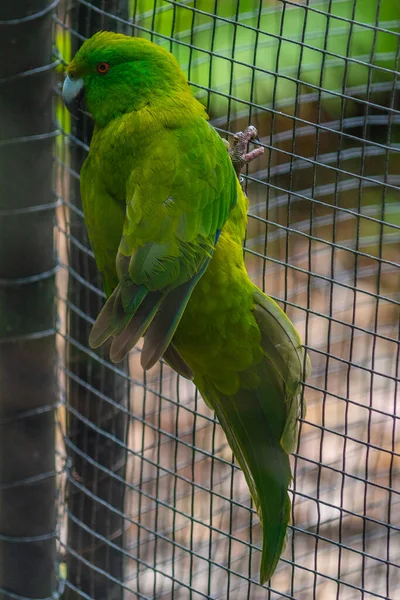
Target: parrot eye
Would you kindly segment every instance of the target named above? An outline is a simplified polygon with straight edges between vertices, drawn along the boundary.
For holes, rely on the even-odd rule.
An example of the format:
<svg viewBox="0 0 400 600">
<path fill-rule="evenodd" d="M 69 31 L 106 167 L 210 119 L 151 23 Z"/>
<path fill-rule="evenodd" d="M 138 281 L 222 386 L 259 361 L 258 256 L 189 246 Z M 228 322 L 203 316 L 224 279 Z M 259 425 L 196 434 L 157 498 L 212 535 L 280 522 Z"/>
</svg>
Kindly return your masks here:
<svg viewBox="0 0 400 600">
<path fill-rule="evenodd" d="M 106 62 L 100 62 L 97 66 L 97 72 L 101 74 L 106 74 L 109 70 L 110 67 L 108 63 Z"/>
</svg>

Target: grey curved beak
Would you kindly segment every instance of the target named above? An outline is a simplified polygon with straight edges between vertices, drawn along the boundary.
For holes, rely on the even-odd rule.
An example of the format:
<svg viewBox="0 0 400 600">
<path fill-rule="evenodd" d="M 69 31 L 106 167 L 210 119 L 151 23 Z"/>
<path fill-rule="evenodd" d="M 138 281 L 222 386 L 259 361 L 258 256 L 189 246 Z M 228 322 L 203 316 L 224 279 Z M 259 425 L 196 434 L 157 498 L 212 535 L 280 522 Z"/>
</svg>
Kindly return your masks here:
<svg viewBox="0 0 400 600">
<path fill-rule="evenodd" d="M 84 94 L 84 81 L 82 78 L 74 80 L 67 76 L 64 82 L 62 90 L 62 97 L 65 104 L 67 108 L 72 115 L 77 116 L 80 109 L 82 109 L 82 106 Z"/>
</svg>

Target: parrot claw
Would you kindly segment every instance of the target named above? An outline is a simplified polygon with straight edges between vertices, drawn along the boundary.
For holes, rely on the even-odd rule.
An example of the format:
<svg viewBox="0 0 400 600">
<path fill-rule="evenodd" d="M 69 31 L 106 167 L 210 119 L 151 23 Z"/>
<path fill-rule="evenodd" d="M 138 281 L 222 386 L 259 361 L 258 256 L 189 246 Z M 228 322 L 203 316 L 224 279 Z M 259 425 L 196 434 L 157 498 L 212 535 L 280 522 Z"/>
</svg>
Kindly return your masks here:
<svg viewBox="0 0 400 600">
<path fill-rule="evenodd" d="M 259 147 L 249 152 L 246 152 L 247 146 L 251 141 L 258 140 L 258 134 L 257 129 L 253 126 L 249 126 L 243 132 L 239 132 L 234 135 L 232 145 L 228 150 L 237 176 L 242 184 L 242 179 L 240 176 L 240 171 L 244 165 L 248 164 L 264 153 L 264 147 Z"/>
</svg>

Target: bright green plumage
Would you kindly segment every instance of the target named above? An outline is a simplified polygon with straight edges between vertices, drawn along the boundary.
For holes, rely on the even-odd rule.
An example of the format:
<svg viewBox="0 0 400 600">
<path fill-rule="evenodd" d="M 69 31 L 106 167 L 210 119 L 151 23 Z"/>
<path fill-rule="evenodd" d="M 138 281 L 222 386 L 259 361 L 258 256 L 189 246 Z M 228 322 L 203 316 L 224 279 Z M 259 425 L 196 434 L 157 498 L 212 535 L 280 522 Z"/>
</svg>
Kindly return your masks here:
<svg viewBox="0 0 400 600">
<path fill-rule="evenodd" d="M 115 361 L 121 360 L 143 334 L 142 366 L 149 369 L 162 355 L 180 374 L 194 379 L 206 402 L 216 413 L 234 453 L 243 470 L 263 525 L 263 551 L 260 578 L 263 583 L 272 575 L 283 547 L 290 508 L 287 490 L 291 477 L 288 453 L 295 448 L 305 356 L 296 330 L 281 309 L 251 282 L 244 267 L 242 244 L 245 232 L 247 204 L 224 144 L 207 120 L 203 107 L 194 99 L 184 77 L 172 55 L 147 41 L 104 32 L 87 40 L 67 70 L 72 80 L 84 83 L 87 110 L 91 112 L 96 124 L 89 155 L 81 172 L 81 191 L 89 236 L 109 299 L 97 319 L 89 338 L 94 348 L 112 337 L 110 356 Z M 105 75 L 97 72 L 98 63 L 106 63 L 109 68 Z"/>
</svg>

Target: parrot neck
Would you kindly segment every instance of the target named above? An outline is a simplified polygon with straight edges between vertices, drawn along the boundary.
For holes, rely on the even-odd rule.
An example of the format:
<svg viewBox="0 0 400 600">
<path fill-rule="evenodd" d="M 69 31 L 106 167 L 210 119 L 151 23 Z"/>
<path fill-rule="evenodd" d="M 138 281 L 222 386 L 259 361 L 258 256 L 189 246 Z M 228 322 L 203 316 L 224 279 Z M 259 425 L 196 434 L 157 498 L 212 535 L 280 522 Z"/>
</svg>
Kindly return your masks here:
<svg viewBox="0 0 400 600">
<path fill-rule="evenodd" d="M 128 120 L 137 133 L 148 133 L 148 128 L 157 127 L 161 129 L 162 127 L 173 128 L 178 127 L 187 119 L 201 116 L 208 119 L 205 108 L 194 98 L 189 87 L 185 87 L 177 90 L 172 94 L 153 94 L 151 101 L 146 101 L 144 97 L 143 102 L 138 102 L 138 98 L 128 94 L 124 102 L 121 101 L 118 109 L 111 106 L 108 110 L 103 113 L 98 113 L 95 117 L 96 128 L 99 129 L 110 127 L 114 127 L 119 122 Z"/>
<path fill-rule="evenodd" d="M 137 121 L 135 125 L 139 133 L 146 133 L 150 127 L 159 130 L 180 128 L 185 124 L 200 117 L 208 120 L 208 116 L 205 109 L 191 94 L 185 93 L 181 93 L 167 98 L 159 98 L 156 102 L 146 105 L 142 110 L 137 113 Z"/>
<path fill-rule="evenodd" d="M 146 146 L 154 140 L 166 129 L 177 129 L 200 118 L 208 119 L 205 108 L 191 95 L 181 93 L 165 99 L 156 98 L 154 102 L 148 103 L 139 110 L 132 110 L 114 118 L 104 125 L 96 121 L 91 147 L 101 152 L 101 148 L 104 143 L 104 152 L 109 154 L 109 147 L 110 139 L 118 140 L 118 144 L 115 144 L 115 149 L 121 157 L 131 156 L 136 159 L 140 157 Z"/>
</svg>

